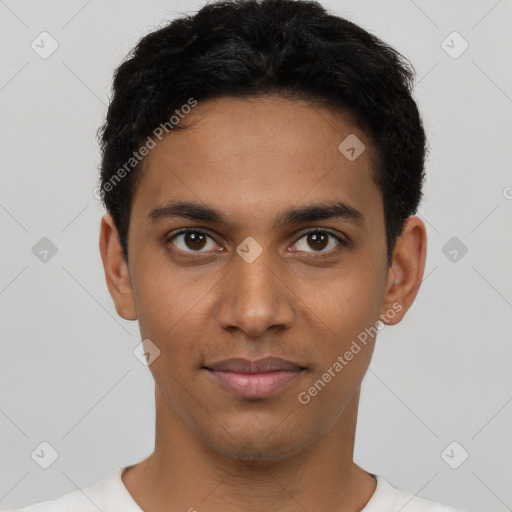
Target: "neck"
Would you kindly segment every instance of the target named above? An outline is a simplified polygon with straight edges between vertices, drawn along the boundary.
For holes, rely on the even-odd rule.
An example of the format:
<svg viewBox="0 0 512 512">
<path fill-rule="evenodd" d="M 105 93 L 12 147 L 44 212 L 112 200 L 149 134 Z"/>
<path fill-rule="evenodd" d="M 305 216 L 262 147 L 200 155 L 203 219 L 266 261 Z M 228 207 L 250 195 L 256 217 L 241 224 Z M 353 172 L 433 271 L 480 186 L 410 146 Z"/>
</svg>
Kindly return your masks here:
<svg viewBox="0 0 512 512">
<path fill-rule="evenodd" d="M 258 512 L 264 509 L 278 509 L 284 512 L 311 510 L 328 510 L 333 512 L 358 511 L 362 509 L 375 491 L 376 481 L 353 462 L 353 456 L 359 392 L 355 393 L 334 425 L 306 447 L 278 460 L 242 460 L 220 454 L 202 441 L 169 407 L 157 385 L 156 390 L 156 425 L 155 450 L 148 458 L 124 471 L 122 478 L 123 482 L 137 504 L 147 512 L 160 512 L 172 510 L 239 512 Z"/>
</svg>

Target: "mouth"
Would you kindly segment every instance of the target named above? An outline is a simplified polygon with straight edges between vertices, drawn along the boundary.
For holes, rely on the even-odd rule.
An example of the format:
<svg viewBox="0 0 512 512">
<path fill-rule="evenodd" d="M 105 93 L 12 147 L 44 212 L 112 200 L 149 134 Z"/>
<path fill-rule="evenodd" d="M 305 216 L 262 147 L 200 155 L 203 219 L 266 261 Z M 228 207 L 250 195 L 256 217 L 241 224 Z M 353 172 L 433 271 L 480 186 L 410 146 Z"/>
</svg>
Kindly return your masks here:
<svg viewBox="0 0 512 512">
<path fill-rule="evenodd" d="M 226 390 L 235 395 L 243 398 L 258 399 L 266 398 L 275 395 L 293 382 L 305 372 L 306 368 L 289 361 L 277 358 L 268 357 L 253 361 L 241 358 L 228 359 L 217 363 L 202 367 L 218 383 Z"/>
</svg>

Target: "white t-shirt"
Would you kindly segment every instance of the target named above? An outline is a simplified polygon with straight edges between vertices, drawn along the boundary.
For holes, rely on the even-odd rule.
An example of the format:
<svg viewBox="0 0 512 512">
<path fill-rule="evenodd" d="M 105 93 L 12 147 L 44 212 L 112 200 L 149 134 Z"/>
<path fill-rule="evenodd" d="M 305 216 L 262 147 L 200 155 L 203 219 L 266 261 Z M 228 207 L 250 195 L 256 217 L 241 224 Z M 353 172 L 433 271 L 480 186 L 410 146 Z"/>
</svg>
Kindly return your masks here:
<svg viewBox="0 0 512 512">
<path fill-rule="evenodd" d="M 125 468 L 121 467 L 111 472 L 100 482 L 82 490 L 73 491 L 53 500 L 48 500 L 25 507 L 11 512 L 99 512 L 143 512 L 129 493 L 122 480 L 121 475 Z M 416 497 L 412 494 L 398 490 L 390 485 L 384 478 L 378 475 L 373 475 L 377 481 L 377 486 L 373 495 L 365 507 L 359 512 L 463 512 L 454 508 Z"/>
</svg>

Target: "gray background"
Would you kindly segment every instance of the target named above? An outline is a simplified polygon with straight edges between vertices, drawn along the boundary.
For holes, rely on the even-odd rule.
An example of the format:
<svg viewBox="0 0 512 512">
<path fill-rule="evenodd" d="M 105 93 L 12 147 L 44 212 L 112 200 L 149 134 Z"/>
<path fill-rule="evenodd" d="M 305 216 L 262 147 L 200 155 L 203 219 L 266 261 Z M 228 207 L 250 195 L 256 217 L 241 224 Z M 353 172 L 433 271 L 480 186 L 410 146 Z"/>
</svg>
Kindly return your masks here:
<svg viewBox="0 0 512 512">
<path fill-rule="evenodd" d="M 137 323 L 118 318 L 105 284 L 98 248 L 101 205 L 94 195 L 99 157 L 95 134 L 104 119 L 113 70 L 142 35 L 181 13 L 201 7 L 202 1 L 0 1 L 0 107 L 1 111 L 0 266 L 0 508 L 18 507 L 92 485 L 115 468 L 137 462 L 152 452 L 154 440 L 154 384 L 149 370 L 132 355 L 140 340 Z M 401 324 L 381 330 L 370 369 L 363 385 L 355 458 L 364 469 L 384 475 L 394 486 L 474 512 L 512 510 L 511 464 L 512 374 L 510 370 L 512 313 L 512 199 L 512 68 L 510 64 L 512 1 L 323 1 L 325 6 L 370 30 L 407 56 L 415 66 L 418 80 L 414 93 L 423 116 L 431 147 L 425 199 L 418 213 L 428 228 L 428 254 L 424 281 L 415 303 Z M 43 60 L 30 46 L 42 31 L 48 31 L 60 46 L 49 58 Z M 45 471 L 30 456 L 44 440 L 58 451 L 58 459 Z M 42 237 L 49 237 L 59 252 L 42 263 L 31 250 Z M 457 36 L 441 43 L 456 30 L 470 45 L 457 59 L 447 54 L 461 52 L 463 41 Z M 466 450 L 469 458 L 456 469 L 461 460 Z M 441 453 L 455 440 L 456 448 Z"/>
</svg>

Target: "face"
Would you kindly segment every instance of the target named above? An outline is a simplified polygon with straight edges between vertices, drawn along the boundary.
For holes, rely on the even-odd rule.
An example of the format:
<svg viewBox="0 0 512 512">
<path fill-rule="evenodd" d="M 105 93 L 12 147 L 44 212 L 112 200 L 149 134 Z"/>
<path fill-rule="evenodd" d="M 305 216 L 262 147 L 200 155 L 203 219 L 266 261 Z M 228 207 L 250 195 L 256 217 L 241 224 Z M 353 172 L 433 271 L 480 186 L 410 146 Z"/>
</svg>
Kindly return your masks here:
<svg viewBox="0 0 512 512">
<path fill-rule="evenodd" d="M 215 452 L 242 459 L 245 450 L 262 459 L 280 458 L 306 448 L 339 422 L 346 407 L 357 395 L 373 351 L 375 326 L 399 321 L 412 299 L 419 279 L 412 280 L 407 298 L 393 286 L 407 275 L 408 265 L 387 267 L 384 213 L 381 193 L 373 181 L 369 138 L 351 123 L 347 113 L 273 97 L 244 100 L 225 98 L 202 102 L 180 123 L 188 129 L 168 134 L 146 157 L 143 173 L 133 201 L 129 233 L 129 263 L 123 285 L 108 283 L 119 315 L 139 321 L 142 339 L 151 341 L 147 351 L 161 351 L 149 367 L 156 383 L 160 406 Z M 338 148 L 347 137 L 355 135 L 367 148 L 354 160 Z M 108 260 L 105 233 L 102 254 Z M 268 357 L 286 361 L 256 362 Z M 418 274 L 424 272 L 420 253 Z M 385 320 L 392 310 L 394 320 Z"/>
</svg>

